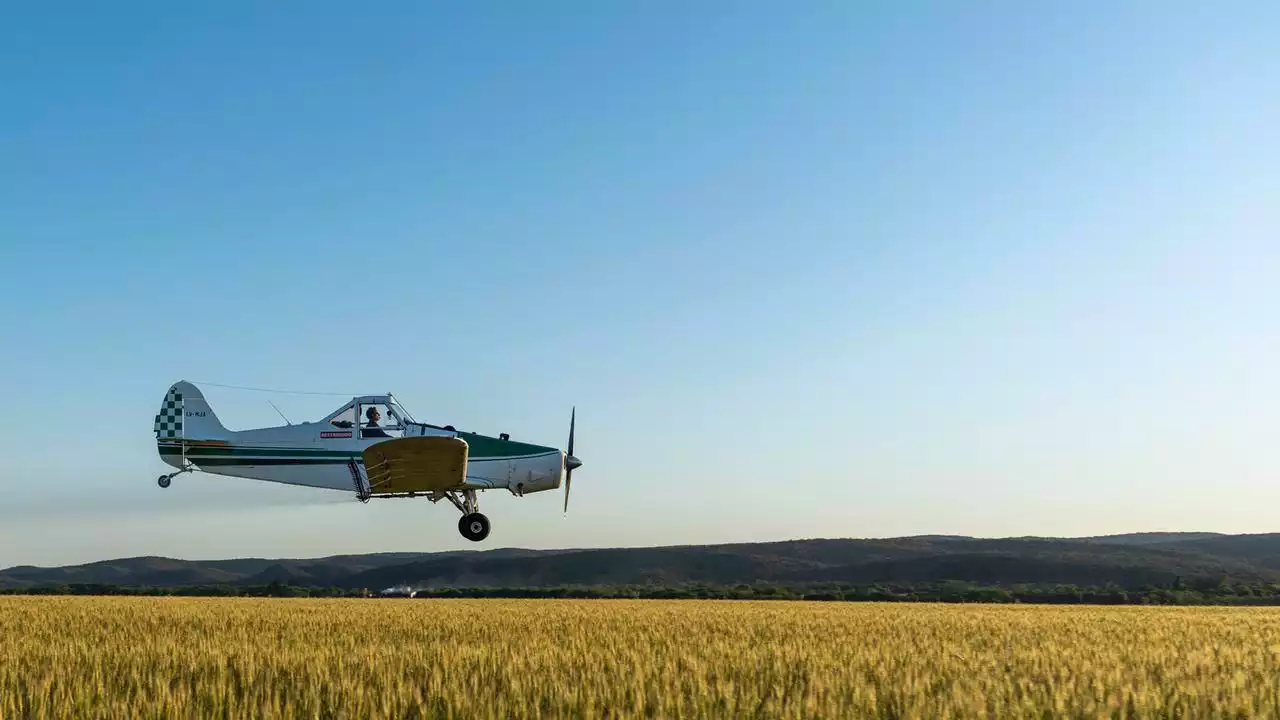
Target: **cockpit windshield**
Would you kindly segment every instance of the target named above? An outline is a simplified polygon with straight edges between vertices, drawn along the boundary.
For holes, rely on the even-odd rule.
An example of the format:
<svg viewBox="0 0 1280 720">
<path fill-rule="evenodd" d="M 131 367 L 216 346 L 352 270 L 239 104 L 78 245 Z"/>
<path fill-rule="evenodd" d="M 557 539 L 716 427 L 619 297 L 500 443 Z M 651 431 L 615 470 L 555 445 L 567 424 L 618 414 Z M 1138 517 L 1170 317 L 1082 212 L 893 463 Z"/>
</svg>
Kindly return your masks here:
<svg viewBox="0 0 1280 720">
<path fill-rule="evenodd" d="M 390 412 L 398 418 L 402 424 L 407 423 L 414 423 L 416 422 L 397 400 L 389 396 L 387 404 Z"/>
<path fill-rule="evenodd" d="M 386 396 L 367 396 L 358 398 L 333 414 L 329 419 L 329 424 L 337 428 L 359 430 L 359 436 L 364 438 L 379 437 L 403 437 L 406 424 L 415 422 L 405 409 L 390 396 Z"/>
</svg>

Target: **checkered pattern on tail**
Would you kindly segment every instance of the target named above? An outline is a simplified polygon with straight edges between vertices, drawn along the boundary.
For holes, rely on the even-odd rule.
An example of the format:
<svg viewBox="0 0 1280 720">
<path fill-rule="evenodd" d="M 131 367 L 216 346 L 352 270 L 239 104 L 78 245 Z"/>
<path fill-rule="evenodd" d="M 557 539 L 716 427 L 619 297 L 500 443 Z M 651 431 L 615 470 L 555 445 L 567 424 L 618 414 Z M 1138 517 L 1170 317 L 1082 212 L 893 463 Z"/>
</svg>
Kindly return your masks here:
<svg viewBox="0 0 1280 720">
<path fill-rule="evenodd" d="M 183 398 L 181 392 L 174 388 L 170 388 L 160 409 L 155 418 L 155 431 L 157 438 L 177 438 L 182 436 Z"/>
</svg>

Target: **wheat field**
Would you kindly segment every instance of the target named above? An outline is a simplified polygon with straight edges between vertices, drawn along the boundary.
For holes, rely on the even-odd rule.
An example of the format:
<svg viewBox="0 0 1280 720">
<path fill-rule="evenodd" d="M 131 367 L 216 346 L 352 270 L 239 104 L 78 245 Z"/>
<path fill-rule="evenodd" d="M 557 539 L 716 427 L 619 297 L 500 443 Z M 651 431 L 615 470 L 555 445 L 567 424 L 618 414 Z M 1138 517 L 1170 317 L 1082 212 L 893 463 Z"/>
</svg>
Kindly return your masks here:
<svg viewBox="0 0 1280 720">
<path fill-rule="evenodd" d="M 368 718 L 687 717 L 883 718 L 1016 717 L 1274 717 L 1280 715 L 1280 610 L 1253 608 L 1062 607 L 717 601 L 320 599 L 0 597 L 0 718 L 55 717 L 165 718 L 186 717 Z"/>
</svg>

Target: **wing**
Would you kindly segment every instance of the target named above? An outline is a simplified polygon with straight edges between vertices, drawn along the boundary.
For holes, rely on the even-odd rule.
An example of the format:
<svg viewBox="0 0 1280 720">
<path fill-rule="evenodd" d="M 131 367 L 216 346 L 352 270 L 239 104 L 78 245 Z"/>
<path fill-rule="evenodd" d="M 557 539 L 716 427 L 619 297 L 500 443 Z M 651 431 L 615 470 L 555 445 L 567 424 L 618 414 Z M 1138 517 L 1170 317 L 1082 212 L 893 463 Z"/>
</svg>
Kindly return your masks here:
<svg viewBox="0 0 1280 720">
<path fill-rule="evenodd" d="M 394 439 L 369 445 L 362 454 L 370 488 L 373 494 L 397 493 L 422 493 L 462 488 L 466 474 L 469 447 L 464 439 L 448 436 L 415 436 Z"/>
</svg>

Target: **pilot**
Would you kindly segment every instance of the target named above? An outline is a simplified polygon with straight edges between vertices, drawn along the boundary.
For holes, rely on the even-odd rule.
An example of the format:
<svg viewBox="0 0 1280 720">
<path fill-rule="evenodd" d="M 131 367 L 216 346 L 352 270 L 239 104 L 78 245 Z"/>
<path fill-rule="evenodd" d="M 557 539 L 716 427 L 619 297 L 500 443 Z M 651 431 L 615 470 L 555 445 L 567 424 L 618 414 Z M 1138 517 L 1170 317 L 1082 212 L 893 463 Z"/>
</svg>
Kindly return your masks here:
<svg viewBox="0 0 1280 720">
<path fill-rule="evenodd" d="M 361 433 L 362 437 L 391 437 L 377 424 L 380 418 L 380 414 L 376 406 L 370 406 L 365 413 L 368 420 Z"/>
</svg>

